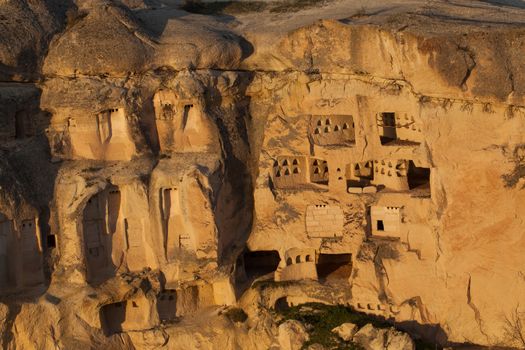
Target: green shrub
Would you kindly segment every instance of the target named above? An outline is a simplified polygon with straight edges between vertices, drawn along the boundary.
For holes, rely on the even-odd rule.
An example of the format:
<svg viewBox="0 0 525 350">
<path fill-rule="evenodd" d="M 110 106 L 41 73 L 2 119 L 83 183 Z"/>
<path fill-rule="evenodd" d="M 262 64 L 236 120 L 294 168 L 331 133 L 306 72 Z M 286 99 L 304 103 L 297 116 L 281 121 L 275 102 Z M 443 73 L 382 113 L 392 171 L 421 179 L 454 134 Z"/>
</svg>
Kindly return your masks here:
<svg viewBox="0 0 525 350">
<path fill-rule="evenodd" d="M 280 323 L 291 319 L 299 321 L 308 326 L 310 339 L 304 345 L 304 349 L 310 345 L 318 343 L 330 349 L 345 350 L 357 350 L 362 348 L 355 344 L 342 341 L 336 334 L 332 333 L 332 329 L 344 323 L 355 323 L 359 328 L 371 322 L 375 327 L 382 327 L 389 326 L 386 322 L 373 318 L 365 314 L 359 313 L 355 311 L 351 308 L 339 305 L 328 305 L 317 303 L 309 303 L 298 306 L 294 306 L 279 312 L 282 317 Z"/>
</svg>

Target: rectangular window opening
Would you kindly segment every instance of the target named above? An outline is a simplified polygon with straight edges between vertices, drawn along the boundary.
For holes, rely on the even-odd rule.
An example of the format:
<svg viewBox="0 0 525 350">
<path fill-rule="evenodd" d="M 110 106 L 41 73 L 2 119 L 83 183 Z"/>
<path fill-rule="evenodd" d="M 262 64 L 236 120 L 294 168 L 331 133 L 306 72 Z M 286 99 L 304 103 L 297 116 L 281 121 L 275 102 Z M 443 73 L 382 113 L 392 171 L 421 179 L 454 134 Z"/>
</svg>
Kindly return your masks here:
<svg viewBox="0 0 525 350">
<path fill-rule="evenodd" d="M 391 112 L 384 112 L 386 113 L 381 113 L 380 117 L 378 121 L 379 126 L 382 128 L 380 139 L 382 145 L 388 144 L 397 140 L 396 122 L 395 113 Z"/>
<path fill-rule="evenodd" d="M 56 236 L 52 234 L 49 234 L 47 237 L 46 241 L 48 249 L 49 248 L 56 248 Z"/>
</svg>

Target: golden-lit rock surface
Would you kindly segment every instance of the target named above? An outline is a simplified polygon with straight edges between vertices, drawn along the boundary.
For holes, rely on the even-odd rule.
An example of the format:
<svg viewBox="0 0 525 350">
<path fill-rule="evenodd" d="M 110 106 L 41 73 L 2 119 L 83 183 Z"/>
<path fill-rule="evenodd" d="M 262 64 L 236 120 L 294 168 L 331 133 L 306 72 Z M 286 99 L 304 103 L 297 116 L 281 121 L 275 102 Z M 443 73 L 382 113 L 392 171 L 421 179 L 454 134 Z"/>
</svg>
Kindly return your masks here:
<svg viewBox="0 0 525 350">
<path fill-rule="evenodd" d="M 350 319 L 328 326 L 329 341 L 345 344 L 332 330 L 344 323 L 355 323 L 356 342 L 368 349 L 385 347 L 386 336 L 396 339 L 387 349 L 413 349 L 412 339 L 396 330 L 365 325 L 374 317 L 429 343 L 455 348 L 463 345 L 525 348 L 521 335 L 525 333 L 525 221 L 525 2 L 517 0 L 458 0 L 425 2 L 409 0 L 189 3 L 176 0 L 94 0 L 60 1 L 0 0 L 0 330 L 3 349 L 266 349 L 325 348 L 312 325 L 288 318 L 299 305 L 303 312 L 318 302 L 370 316 L 366 323 Z"/>
</svg>

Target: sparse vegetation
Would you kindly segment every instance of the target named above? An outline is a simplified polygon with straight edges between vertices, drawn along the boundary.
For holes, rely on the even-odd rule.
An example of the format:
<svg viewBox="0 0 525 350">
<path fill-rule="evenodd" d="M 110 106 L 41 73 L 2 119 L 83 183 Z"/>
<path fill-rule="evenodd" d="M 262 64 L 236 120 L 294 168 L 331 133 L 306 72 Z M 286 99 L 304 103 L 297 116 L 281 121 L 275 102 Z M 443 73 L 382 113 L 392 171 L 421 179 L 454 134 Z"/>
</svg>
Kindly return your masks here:
<svg viewBox="0 0 525 350">
<path fill-rule="evenodd" d="M 370 323 L 377 328 L 384 328 L 391 327 L 394 325 L 383 319 L 355 311 L 350 307 L 339 305 L 327 305 L 319 303 L 307 303 L 298 306 L 294 306 L 280 311 L 275 311 L 281 318 L 279 324 L 289 320 L 295 320 L 299 321 L 305 325 L 311 338 L 303 345 L 303 349 L 307 349 L 312 344 L 320 344 L 329 349 L 334 350 L 359 350 L 363 348 L 357 344 L 344 341 L 331 331 L 337 327 L 344 323 L 351 323 L 355 324 L 360 328 Z M 416 350 L 433 350 L 442 349 L 442 347 L 419 340 L 415 340 Z"/>
<path fill-rule="evenodd" d="M 508 339 L 512 339 L 515 345 L 525 348 L 525 312 L 520 311 L 518 306 L 511 313 L 510 315 L 505 316 L 505 334 Z"/>
<path fill-rule="evenodd" d="M 362 349 L 358 345 L 343 341 L 336 334 L 332 333 L 332 329 L 344 323 L 350 322 L 355 324 L 359 327 L 362 327 L 368 323 L 372 323 L 375 327 L 385 327 L 389 325 L 385 322 L 371 317 L 367 315 L 356 312 L 351 308 L 339 305 L 335 306 L 316 303 L 309 303 L 298 306 L 294 306 L 280 312 L 281 319 L 280 323 L 291 319 L 299 321 L 307 326 L 310 338 L 310 340 L 305 343 L 303 347 L 305 349 L 310 345 L 318 343 L 330 349 L 344 350 L 351 349 Z"/>
</svg>

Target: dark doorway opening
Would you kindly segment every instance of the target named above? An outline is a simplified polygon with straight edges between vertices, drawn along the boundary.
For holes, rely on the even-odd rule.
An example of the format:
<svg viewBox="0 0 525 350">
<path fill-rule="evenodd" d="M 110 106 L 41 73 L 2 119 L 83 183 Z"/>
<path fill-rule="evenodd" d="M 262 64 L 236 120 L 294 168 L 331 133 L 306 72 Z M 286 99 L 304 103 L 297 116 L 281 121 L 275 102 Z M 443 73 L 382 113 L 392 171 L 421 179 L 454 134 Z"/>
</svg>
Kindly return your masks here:
<svg viewBox="0 0 525 350">
<path fill-rule="evenodd" d="M 122 325 L 126 318 L 126 307 L 127 301 L 122 301 L 124 302 L 119 302 L 102 306 L 100 310 L 101 323 L 103 328 L 104 333 L 108 336 L 113 334 L 122 332 Z"/>
<path fill-rule="evenodd" d="M 158 294 L 157 301 L 157 310 L 159 318 L 162 323 L 167 323 L 172 322 L 177 320 L 176 313 L 176 308 L 177 296 L 175 290 L 165 290 Z"/>
<path fill-rule="evenodd" d="M 290 307 L 286 296 L 284 297 L 282 297 L 276 300 L 274 307 L 274 310 L 280 312 L 288 310 Z"/>
<path fill-rule="evenodd" d="M 50 235 L 47 235 L 46 243 L 48 248 L 56 248 L 56 236 L 52 234 L 48 234 Z"/>
<path fill-rule="evenodd" d="M 190 105 L 185 105 L 183 111 L 182 123 L 181 128 L 184 129 L 185 129 L 188 121 L 190 111 L 193 107 L 193 104 L 188 104 Z"/>
<path fill-rule="evenodd" d="M 280 257 L 278 251 L 248 251 L 244 253 L 244 265 L 246 273 L 246 277 L 249 279 L 254 279 L 258 277 L 263 276 L 267 274 L 275 272 L 280 262 Z"/>
<path fill-rule="evenodd" d="M 317 273 L 320 281 L 331 281 L 346 280 L 350 277 L 352 269 L 352 254 L 319 254 L 318 258 L 317 267 Z"/>
<path fill-rule="evenodd" d="M 382 130 L 380 138 L 382 145 L 388 144 L 393 142 L 397 140 L 396 124 L 395 113 L 391 112 L 384 112 L 386 113 L 381 113 L 380 117 L 378 121 L 378 125 Z"/>
<path fill-rule="evenodd" d="M 410 160 L 408 170 L 408 181 L 409 189 L 417 189 L 415 188 L 424 189 L 430 189 L 430 168 L 417 167 L 413 161 Z"/>
</svg>

